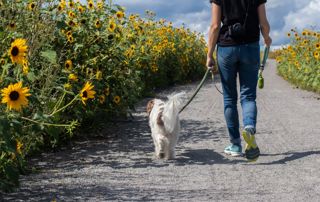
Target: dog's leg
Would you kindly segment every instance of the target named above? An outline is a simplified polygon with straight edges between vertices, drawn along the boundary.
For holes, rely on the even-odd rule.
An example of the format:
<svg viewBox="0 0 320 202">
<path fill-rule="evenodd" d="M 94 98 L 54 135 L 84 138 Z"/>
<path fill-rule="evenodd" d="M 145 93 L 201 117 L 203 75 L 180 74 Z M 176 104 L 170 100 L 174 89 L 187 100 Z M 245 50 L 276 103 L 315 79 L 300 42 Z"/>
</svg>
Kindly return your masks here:
<svg viewBox="0 0 320 202">
<path fill-rule="evenodd" d="M 170 151 L 169 151 L 167 159 L 170 160 L 171 159 L 175 159 L 175 153 L 174 148 L 170 148 Z"/>
<path fill-rule="evenodd" d="M 168 159 L 174 159 L 175 157 L 175 148 L 178 141 L 178 135 L 179 131 L 177 129 L 174 134 L 172 134 L 168 137 L 170 137 L 170 139 L 168 147 L 169 152 L 168 155 Z"/>
<path fill-rule="evenodd" d="M 156 158 L 159 158 L 159 155 L 160 151 L 159 153 L 160 150 L 158 142 L 155 142 L 155 152 Z"/>
<path fill-rule="evenodd" d="M 175 157 L 175 149 L 176 141 L 173 139 L 171 139 L 169 144 L 168 147 L 168 152 L 167 159 L 174 159 Z"/>
<path fill-rule="evenodd" d="M 154 142 L 155 146 L 155 152 L 156 158 L 160 159 L 161 157 L 161 146 L 160 141 L 157 137 L 157 140 L 156 138 Z"/>
<path fill-rule="evenodd" d="M 163 138 L 159 138 L 159 149 L 158 158 L 162 159 L 165 158 L 166 154 L 165 152 L 166 150 L 166 140 Z"/>
<path fill-rule="evenodd" d="M 153 138 L 154 143 L 155 147 L 155 154 L 156 158 L 160 159 L 164 158 L 163 149 L 161 138 L 157 137 L 160 135 L 154 135 Z"/>
<path fill-rule="evenodd" d="M 154 133 L 150 134 L 152 135 L 153 142 L 155 147 L 155 154 L 156 158 L 158 158 L 159 148 L 158 139 L 157 141 L 157 137 Z"/>
<path fill-rule="evenodd" d="M 165 139 L 167 140 L 163 141 L 163 153 L 164 157 L 163 158 L 167 160 L 172 159 L 173 159 L 173 158 L 170 145 L 171 145 L 170 139 Z"/>
</svg>

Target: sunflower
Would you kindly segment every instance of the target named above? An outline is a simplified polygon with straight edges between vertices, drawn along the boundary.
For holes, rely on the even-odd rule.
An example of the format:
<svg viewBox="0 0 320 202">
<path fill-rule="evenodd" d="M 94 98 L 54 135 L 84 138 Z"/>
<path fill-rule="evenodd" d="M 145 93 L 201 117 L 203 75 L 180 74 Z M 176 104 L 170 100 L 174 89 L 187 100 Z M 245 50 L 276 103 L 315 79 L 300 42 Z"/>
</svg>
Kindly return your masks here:
<svg viewBox="0 0 320 202">
<path fill-rule="evenodd" d="M 105 102 L 106 98 L 105 95 L 101 95 L 100 94 L 99 99 L 100 104 L 106 103 Z"/>
<path fill-rule="evenodd" d="M 124 13 L 121 11 L 117 11 L 116 15 L 118 19 L 119 18 L 120 19 L 124 17 Z"/>
<path fill-rule="evenodd" d="M 94 3 L 91 1 L 89 1 L 88 4 L 88 8 L 92 10 L 93 8 L 94 10 Z"/>
<path fill-rule="evenodd" d="M 70 18 L 75 18 L 76 16 L 74 12 L 70 11 L 69 10 L 68 15 Z"/>
<path fill-rule="evenodd" d="M 114 31 L 116 28 L 116 23 L 112 21 L 109 23 L 108 31 L 109 29 L 110 32 L 114 32 Z"/>
<path fill-rule="evenodd" d="M 315 45 L 317 47 L 315 48 L 319 50 L 320 48 L 320 43 L 318 43 Z"/>
<path fill-rule="evenodd" d="M 18 140 L 16 140 L 16 151 L 20 156 L 22 153 L 23 144 Z"/>
<path fill-rule="evenodd" d="M 70 20 L 69 22 L 68 20 L 68 25 L 72 27 L 76 25 L 76 23 L 74 21 Z"/>
<path fill-rule="evenodd" d="M 291 37 L 291 33 L 287 33 L 287 36 L 290 37 Z"/>
<path fill-rule="evenodd" d="M 156 64 L 153 64 L 151 68 L 151 71 L 155 73 L 158 71 L 158 68 Z"/>
<path fill-rule="evenodd" d="M 29 73 L 29 69 L 28 62 L 26 61 L 24 61 L 23 66 L 23 74 L 27 75 Z"/>
<path fill-rule="evenodd" d="M 69 43 L 73 43 L 74 42 L 74 38 L 72 36 L 68 36 L 68 41 Z"/>
<path fill-rule="evenodd" d="M 59 6 L 57 8 L 60 13 L 64 8 L 65 7 L 61 4 L 59 4 Z"/>
<path fill-rule="evenodd" d="M 89 82 L 86 82 L 85 86 L 83 88 L 80 92 L 80 96 L 82 101 L 84 105 L 86 105 L 86 101 L 89 99 L 94 99 L 94 95 L 97 93 L 93 90 L 91 90 L 95 87 Z"/>
<path fill-rule="evenodd" d="M 314 58 L 319 59 L 320 57 L 320 53 L 317 51 L 316 50 L 313 54 Z"/>
<path fill-rule="evenodd" d="M 102 78 L 102 71 L 98 70 L 96 73 L 96 78 L 97 80 L 101 80 Z"/>
<path fill-rule="evenodd" d="M 78 77 L 74 74 L 69 74 L 68 79 L 75 82 L 78 81 Z"/>
<path fill-rule="evenodd" d="M 6 64 L 6 60 L 3 58 L 1 58 L 0 62 L 0 66 L 1 64 L 2 66 Z"/>
<path fill-rule="evenodd" d="M 70 83 L 65 83 L 64 86 L 65 89 L 71 89 L 71 87 L 72 87 Z"/>
<path fill-rule="evenodd" d="M 102 9 L 104 5 L 104 3 L 102 2 L 98 2 L 97 4 L 97 8 L 100 9 Z"/>
<path fill-rule="evenodd" d="M 36 3 L 32 2 L 28 4 L 28 8 L 31 12 L 36 6 Z"/>
<path fill-rule="evenodd" d="M 104 91 L 105 95 L 108 96 L 110 95 L 110 88 L 108 87 L 106 87 Z"/>
<path fill-rule="evenodd" d="M 70 8 L 73 8 L 74 6 L 74 2 L 72 1 L 71 0 L 68 4 Z"/>
<path fill-rule="evenodd" d="M 10 22 L 9 24 L 8 22 L 8 28 L 12 30 L 14 30 L 16 28 L 16 24 L 14 22 Z"/>
<path fill-rule="evenodd" d="M 15 63 L 23 65 L 23 64 L 26 59 L 26 54 L 28 47 L 26 44 L 26 40 L 24 39 L 18 38 L 20 39 L 16 39 L 11 45 L 11 49 L 10 47 L 9 54 L 11 58 L 13 64 L 14 63 Z"/>
<path fill-rule="evenodd" d="M 7 108 L 8 106 L 9 110 L 13 109 L 19 111 L 21 111 L 22 106 L 26 106 L 28 105 L 28 101 L 26 97 L 30 96 L 31 95 L 29 92 L 29 88 L 25 87 L 22 87 L 22 82 L 19 82 L 15 84 L 10 84 L 8 87 L 1 90 L 1 94 L 3 98 L 2 97 L 2 102 L 3 104 L 7 103 Z"/>
<path fill-rule="evenodd" d="M 96 20 L 95 25 L 96 28 L 101 28 L 102 24 L 100 20 Z"/>
<path fill-rule="evenodd" d="M 73 64 L 71 60 L 67 60 L 65 63 L 65 68 L 69 70 L 72 69 Z"/>
<path fill-rule="evenodd" d="M 303 36 L 306 36 L 307 34 L 306 30 L 305 32 L 304 30 L 302 33 Z"/>
<path fill-rule="evenodd" d="M 70 30 L 66 32 L 67 37 L 68 36 L 72 36 L 72 30 L 71 32 Z"/>
<path fill-rule="evenodd" d="M 81 14 L 82 13 L 85 11 L 84 7 L 80 6 L 79 5 L 78 10 Z"/>
<path fill-rule="evenodd" d="M 115 96 L 113 100 L 115 104 L 116 103 L 117 105 L 120 104 L 121 99 L 120 96 Z"/>
<path fill-rule="evenodd" d="M 135 20 L 136 16 L 132 14 L 129 16 L 129 20 L 131 21 Z"/>
</svg>

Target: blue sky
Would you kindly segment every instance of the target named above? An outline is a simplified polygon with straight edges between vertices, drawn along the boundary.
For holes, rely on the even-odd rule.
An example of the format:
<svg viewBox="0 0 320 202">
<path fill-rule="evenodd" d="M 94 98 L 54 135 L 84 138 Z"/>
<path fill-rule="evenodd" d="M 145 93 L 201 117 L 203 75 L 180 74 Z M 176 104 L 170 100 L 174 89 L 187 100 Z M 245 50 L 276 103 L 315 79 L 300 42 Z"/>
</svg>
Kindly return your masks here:
<svg viewBox="0 0 320 202">
<path fill-rule="evenodd" d="M 145 10 L 151 10 L 156 12 L 158 18 L 164 18 L 173 22 L 175 26 L 179 26 L 183 24 L 192 29 L 202 33 L 207 36 L 208 28 L 210 21 L 210 7 L 209 0 L 113 0 L 113 2 L 126 8 L 126 13 L 137 13 L 144 15 Z M 320 31 L 320 0 L 267 0 L 267 13 L 272 30 L 271 35 L 273 39 L 273 44 L 277 46 L 286 44 L 288 41 L 286 34 L 290 29 L 295 28 L 299 29 L 308 28 L 313 28 Z"/>
</svg>

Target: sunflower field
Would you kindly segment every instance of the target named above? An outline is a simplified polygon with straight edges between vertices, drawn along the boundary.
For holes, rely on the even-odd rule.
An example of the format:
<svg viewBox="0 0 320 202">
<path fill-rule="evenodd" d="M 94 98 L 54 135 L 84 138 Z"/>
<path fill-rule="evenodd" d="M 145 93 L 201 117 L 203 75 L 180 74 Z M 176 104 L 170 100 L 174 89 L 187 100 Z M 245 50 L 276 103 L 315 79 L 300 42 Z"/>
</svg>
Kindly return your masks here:
<svg viewBox="0 0 320 202">
<path fill-rule="evenodd" d="M 88 0 L 85 4 L 81 1 L 17 0 L 0 0 L 0 112 L 0 189 L 9 190 L 18 185 L 19 179 L 19 174 L 26 172 L 26 157 L 40 152 L 45 148 L 53 148 L 71 138 L 74 134 L 81 135 L 78 128 L 87 127 L 93 127 L 88 120 L 101 114 L 105 117 L 126 117 L 137 101 L 144 96 L 151 94 L 156 89 L 163 88 L 174 84 L 192 81 L 201 77 L 205 71 L 206 53 L 206 43 L 203 36 L 183 27 L 173 27 L 172 23 L 164 20 L 155 20 L 155 14 L 147 10 L 145 18 L 135 14 L 127 15 L 123 7 L 108 2 Z"/>
<path fill-rule="evenodd" d="M 309 30 L 304 30 L 300 33 L 297 31 L 292 29 L 290 33 L 286 34 L 291 38 L 291 44 L 285 48 L 281 50 L 276 51 L 276 60 L 278 64 L 278 71 L 281 76 L 287 80 L 301 88 L 313 91 L 320 93 L 320 32 Z"/>
</svg>

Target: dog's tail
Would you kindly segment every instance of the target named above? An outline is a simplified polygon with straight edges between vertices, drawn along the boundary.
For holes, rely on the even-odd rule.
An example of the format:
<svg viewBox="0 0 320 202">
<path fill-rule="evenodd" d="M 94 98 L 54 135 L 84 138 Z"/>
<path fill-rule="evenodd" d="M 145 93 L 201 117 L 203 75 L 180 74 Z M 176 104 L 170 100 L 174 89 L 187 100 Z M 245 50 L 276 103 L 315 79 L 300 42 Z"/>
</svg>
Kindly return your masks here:
<svg viewBox="0 0 320 202">
<path fill-rule="evenodd" d="M 165 104 L 162 116 L 163 124 L 164 122 L 164 127 L 167 133 L 170 134 L 174 131 L 176 125 L 179 120 L 178 116 L 180 107 L 181 107 L 183 98 L 184 98 L 185 94 L 184 92 L 183 92 L 168 96 L 168 100 Z"/>
</svg>

